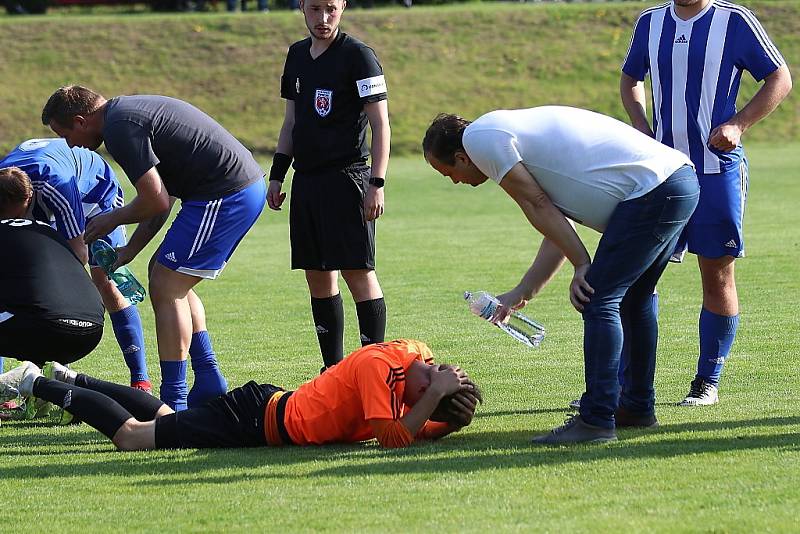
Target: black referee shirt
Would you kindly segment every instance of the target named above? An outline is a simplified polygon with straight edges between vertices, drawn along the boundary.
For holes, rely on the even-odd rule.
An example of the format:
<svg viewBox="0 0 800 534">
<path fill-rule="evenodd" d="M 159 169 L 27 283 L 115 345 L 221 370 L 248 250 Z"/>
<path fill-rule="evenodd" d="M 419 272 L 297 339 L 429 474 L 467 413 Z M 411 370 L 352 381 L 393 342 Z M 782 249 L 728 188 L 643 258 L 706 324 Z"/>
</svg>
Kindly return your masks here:
<svg viewBox="0 0 800 534">
<path fill-rule="evenodd" d="M 61 236 L 49 226 L 43 223 L 19 219 L 0 220 L 0 299 L 0 311 L 48 320 L 67 319 L 86 321 L 102 325 L 104 310 L 99 294 L 84 267 Z"/>
<path fill-rule="evenodd" d="M 381 66 L 373 50 L 357 39 L 341 31 L 325 52 L 315 59 L 310 56 L 311 37 L 295 43 L 289 49 L 281 81 L 281 97 L 295 102 L 295 122 L 292 134 L 295 171 L 304 172 L 342 168 L 357 162 L 366 162 L 369 154 L 365 139 L 368 121 L 364 109 L 365 104 L 387 99 L 386 87 Z"/>
</svg>

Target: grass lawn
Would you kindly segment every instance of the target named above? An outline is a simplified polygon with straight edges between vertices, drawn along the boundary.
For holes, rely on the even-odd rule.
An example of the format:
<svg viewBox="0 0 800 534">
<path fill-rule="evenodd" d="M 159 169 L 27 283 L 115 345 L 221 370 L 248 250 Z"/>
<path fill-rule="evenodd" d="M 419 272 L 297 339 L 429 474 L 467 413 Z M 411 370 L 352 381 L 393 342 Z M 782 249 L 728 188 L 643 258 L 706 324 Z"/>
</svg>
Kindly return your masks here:
<svg viewBox="0 0 800 534">
<path fill-rule="evenodd" d="M 77 82 L 110 97 L 122 94 L 163 94 L 187 100 L 210 114 L 251 149 L 263 154 L 274 151 L 286 103 L 279 96 L 279 82 L 289 44 L 308 36 L 301 14 L 275 10 L 269 13 L 115 14 L 74 15 L 55 10 L 51 16 L 0 16 L 0 78 L 10 82 L 0 85 L 0 152 L 7 152 L 24 139 L 52 135 L 40 122 L 41 109 L 56 87 Z M 457 113 L 471 119 L 493 109 L 512 109 L 547 104 L 562 104 L 587 108 L 628 120 L 619 101 L 619 73 L 637 15 L 657 1 L 640 2 L 530 3 L 494 2 L 366 10 L 347 9 L 340 28 L 374 47 L 387 76 L 394 155 L 418 151 L 421 125 L 426 124 L 439 112 Z M 800 1 L 743 0 L 755 11 L 790 66 L 800 64 Z M 749 141 L 800 140 L 800 91 L 795 91 L 782 103 L 780 112 L 747 133 Z M 760 87 L 745 73 L 740 93 L 740 107 Z"/>
<path fill-rule="evenodd" d="M 529 444 L 529 437 L 560 423 L 568 413 L 567 403 L 582 391 L 581 321 L 567 300 L 567 269 L 525 311 L 548 327 L 548 336 L 540 350 L 530 350 L 470 314 L 460 296 L 465 289 L 506 290 L 518 281 L 534 255 L 539 239 L 510 199 L 491 182 L 476 190 L 450 185 L 418 158 L 392 160 L 386 213 L 379 223 L 378 268 L 389 310 L 388 337 L 416 337 L 429 343 L 440 360 L 462 364 L 482 386 L 486 399 L 472 426 L 456 436 L 398 451 L 383 451 L 373 443 L 313 448 L 118 453 L 102 435 L 85 426 L 56 427 L 42 422 L 5 422 L 0 430 L 0 491 L 9 500 L 2 516 L 2 532 L 243 531 L 585 531 L 796 531 L 800 496 L 800 417 L 798 413 L 797 256 L 800 246 L 796 200 L 800 194 L 794 164 L 800 145 L 749 146 L 752 180 L 747 222 L 747 259 L 737 262 L 742 312 L 741 329 L 724 377 L 719 406 L 689 410 L 672 405 L 685 395 L 694 370 L 700 291 L 695 262 L 669 268 L 659 288 L 661 296 L 661 338 L 657 376 L 659 430 L 620 432 L 617 444 L 542 449 Z M 199 285 L 218 357 L 232 387 L 253 378 L 293 387 L 314 376 L 320 365 L 303 275 L 289 270 L 287 210 L 264 213 L 219 280 Z M 127 374 L 109 325 L 99 349 L 75 365 L 79 370 L 123 382 Z M 152 375 L 158 379 L 152 312 L 147 302 L 142 305 Z M 354 307 L 346 294 L 347 350 L 358 345 Z M 143 276 L 147 254 L 134 261 L 133 270 Z M 597 237 L 584 231 L 591 250 Z"/>
</svg>

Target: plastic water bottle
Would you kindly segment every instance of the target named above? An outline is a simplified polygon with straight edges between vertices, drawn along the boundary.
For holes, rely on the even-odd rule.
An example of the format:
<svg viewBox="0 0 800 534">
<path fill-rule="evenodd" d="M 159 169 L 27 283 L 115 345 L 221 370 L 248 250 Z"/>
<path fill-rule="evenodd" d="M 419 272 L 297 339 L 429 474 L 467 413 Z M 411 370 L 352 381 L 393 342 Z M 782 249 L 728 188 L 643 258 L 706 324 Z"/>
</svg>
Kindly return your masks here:
<svg viewBox="0 0 800 534">
<path fill-rule="evenodd" d="M 508 317 L 506 322 L 495 323 L 495 325 L 515 339 L 532 348 L 539 346 L 545 336 L 545 329 L 541 324 L 514 310 Z M 471 292 L 467 291 L 463 294 L 471 311 L 476 315 L 486 320 L 491 318 L 500 303 L 495 297 L 484 291 Z"/>
<path fill-rule="evenodd" d="M 125 265 L 114 270 L 113 266 L 116 262 L 118 258 L 117 252 L 113 247 L 103 240 L 100 239 L 93 242 L 90 247 L 90 251 L 96 263 L 103 269 L 110 280 L 112 280 L 122 295 L 133 305 L 143 301 L 146 294 L 145 290 L 141 283 L 137 280 L 131 271 Z"/>
</svg>

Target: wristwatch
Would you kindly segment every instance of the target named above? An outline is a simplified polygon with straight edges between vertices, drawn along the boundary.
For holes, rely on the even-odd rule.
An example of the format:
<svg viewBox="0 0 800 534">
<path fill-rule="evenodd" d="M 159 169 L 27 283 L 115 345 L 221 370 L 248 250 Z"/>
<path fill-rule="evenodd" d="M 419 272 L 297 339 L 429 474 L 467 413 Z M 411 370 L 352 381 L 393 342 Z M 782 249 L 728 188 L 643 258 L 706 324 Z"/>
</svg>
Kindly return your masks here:
<svg viewBox="0 0 800 534">
<path fill-rule="evenodd" d="M 379 188 L 384 187 L 385 183 L 385 178 L 375 177 L 374 176 L 369 179 L 368 183 L 375 186 Z"/>
</svg>

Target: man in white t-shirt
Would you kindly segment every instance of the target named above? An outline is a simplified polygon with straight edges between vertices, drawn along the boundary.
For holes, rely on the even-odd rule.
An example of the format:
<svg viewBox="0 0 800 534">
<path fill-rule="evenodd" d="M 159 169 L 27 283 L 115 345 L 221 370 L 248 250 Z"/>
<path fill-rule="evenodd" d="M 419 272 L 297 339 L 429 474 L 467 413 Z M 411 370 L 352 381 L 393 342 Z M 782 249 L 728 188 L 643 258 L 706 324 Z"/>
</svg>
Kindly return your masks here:
<svg viewBox="0 0 800 534">
<path fill-rule="evenodd" d="M 689 158 L 615 119 L 586 110 L 560 106 L 544 107 L 489 112 L 472 123 L 454 115 L 439 115 L 430 126 L 423 141 L 424 155 L 433 168 L 454 182 L 477 186 L 489 179 L 496 181 L 519 205 L 532 225 L 545 236 L 535 260 L 516 287 L 498 297 L 502 305 L 492 320 L 503 321 L 511 310 L 521 308 L 546 285 L 567 258 L 575 268 L 570 288 L 570 303 L 583 314 L 586 391 L 581 398 L 580 413 L 533 442 L 546 444 L 615 441 L 615 427 L 656 427 L 653 384 L 658 330 L 651 296 L 678 238 L 696 206 L 700 193 L 697 178 Z M 593 260 L 575 231 L 570 219 L 603 233 Z M 620 396 L 618 374 L 623 341 L 622 317 L 630 324 L 630 355 Z"/>
</svg>

